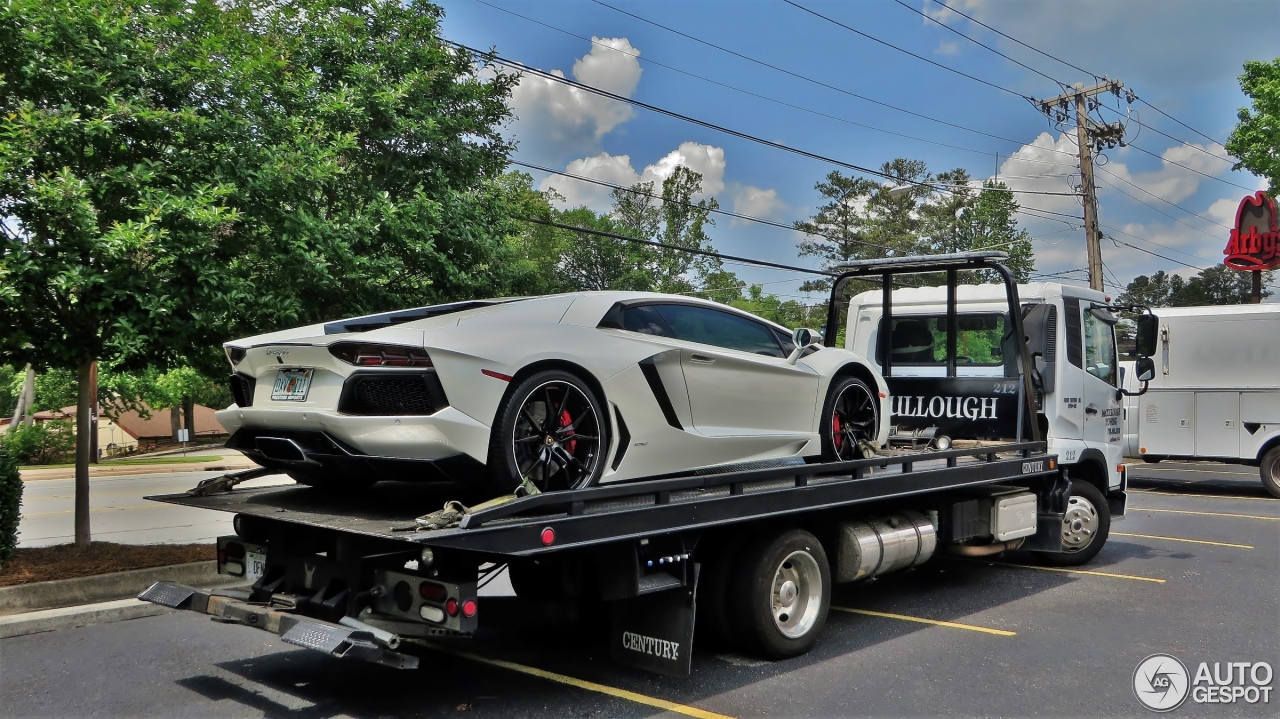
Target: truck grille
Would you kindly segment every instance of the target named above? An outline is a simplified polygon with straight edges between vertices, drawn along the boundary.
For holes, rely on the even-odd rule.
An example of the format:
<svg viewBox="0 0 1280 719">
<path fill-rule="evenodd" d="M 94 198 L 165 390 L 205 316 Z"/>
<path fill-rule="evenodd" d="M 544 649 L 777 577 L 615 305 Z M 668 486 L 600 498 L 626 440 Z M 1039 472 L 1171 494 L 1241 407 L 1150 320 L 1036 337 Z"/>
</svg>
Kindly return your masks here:
<svg viewBox="0 0 1280 719">
<path fill-rule="evenodd" d="M 430 415 L 446 406 L 442 389 L 434 373 L 389 376 L 367 375 L 355 375 L 348 379 L 339 406 L 339 412 L 355 415 Z"/>
<path fill-rule="evenodd" d="M 242 408 L 252 406 L 256 382 L 255 378 L 239 373 L 230 376 L 229 380 L 230 388 L 235 404 Z"/>
</svg>

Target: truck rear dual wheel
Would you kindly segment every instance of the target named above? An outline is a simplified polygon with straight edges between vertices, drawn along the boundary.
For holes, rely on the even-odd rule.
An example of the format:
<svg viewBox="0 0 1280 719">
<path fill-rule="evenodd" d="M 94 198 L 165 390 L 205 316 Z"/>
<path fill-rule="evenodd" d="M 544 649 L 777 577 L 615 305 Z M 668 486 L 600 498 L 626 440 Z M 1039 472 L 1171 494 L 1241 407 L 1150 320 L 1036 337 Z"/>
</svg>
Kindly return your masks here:
<svg viewBox="0 0 1280 719">
<path fill-rule="evenodd" d="M 1109 536 L 1110 518 L 1109 506 L 1105 497 L 1093 484 L 1080 480 L 1071 480 L 1071 493 L 1062 525 L 1062 552 L 1035 552 L 1036 556 L 1045 564 L 1060 566 L 1075 566 L 1085 564 L 1094 558 L 1101 550 Z"/>
<path fill-rule="evenodd" d="M 1272 496 L 1280 497 L 1280 446 L 1271 449 L 1264 455 L 1260 463 L 1260 475 L 1264 486 Z"/>
<path fill-rule="evenodd" d="M 762 537 L 744 547 L 734 563 L 733 575 L 729 578 L 725 607 L 735 636 L 745 649 L 771 659 L 783 659 L 803 654 L 812 648 L 825 624 L 830 605 L 831 579 L 827 556 L 817 538 L 806 530 L 793 529 Z"/>
</svg>

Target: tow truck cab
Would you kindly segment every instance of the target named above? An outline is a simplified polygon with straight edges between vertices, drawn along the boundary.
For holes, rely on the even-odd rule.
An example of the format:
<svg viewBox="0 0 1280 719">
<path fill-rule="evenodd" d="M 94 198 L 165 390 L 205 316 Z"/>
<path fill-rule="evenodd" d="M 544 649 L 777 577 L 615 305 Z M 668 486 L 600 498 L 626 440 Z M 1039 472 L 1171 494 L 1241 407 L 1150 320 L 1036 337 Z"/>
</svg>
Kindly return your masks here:
<svg viewBox="0 0 1280 719">
<path fill-rule="evenodd" d="M 955 333 L 949 338 L 947 287 L 904 288 L 891 292 L 891 332 L 885 332 L 882 291 L 863 292 L 849 300 L 845 347 L 866 356 L 884 376 L 891 392 L 889 403 L 894 436 L 900 441 L 927 441 L 934 436 L 984 440 L 1028 435 L 1018 410 L 1021 382 L 1005 287 L 999 284 L 958 285 L 955 296 Z M 1052 283 L 1018 285 L 1026 343 L 1035 367 L 1032 378 L 1039 430 L 1072 478 L 1087 480 L 1112 500 L 1112 514 L 1122 514 L 1122 402 L 1115 327 L 1118 318 L 1108 309 L 1112 298 L 1091 289 Z"/>
</svg>

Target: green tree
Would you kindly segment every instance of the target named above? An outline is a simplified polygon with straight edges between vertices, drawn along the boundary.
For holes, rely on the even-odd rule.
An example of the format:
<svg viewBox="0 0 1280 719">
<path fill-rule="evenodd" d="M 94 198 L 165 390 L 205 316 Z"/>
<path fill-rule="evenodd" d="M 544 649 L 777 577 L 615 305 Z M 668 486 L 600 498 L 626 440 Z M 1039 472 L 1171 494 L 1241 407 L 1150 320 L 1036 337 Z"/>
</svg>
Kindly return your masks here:
<svg viewBox="0 0 1280 719">
<path fill-rule="evenodd" d="M 1172 307 L 1249 304 L 1252 296 L 1252 280 L 1250 273 L 1236 271 L 1221 265 L 1208 268 L 1187 280 L 1179 276 L 1158 271 L 1151 276 L 1137 276 L 1116 299 L 1119 304 L 1135 304 L 1151 307 Z M 1273 272 L 1265 272 L 1263 278 L 1264 287 L 1272 282 Z M 1264 290 L 1263 298 L 1273 296 L 1272 291 Z"/>
<path fill-rule="evenodd" d="M 0 314 L 11 320 L 0 329 L 0 360 L 73 370 L 77 377 L 79 438 L 76 478 L 76 542 L 88 543 L 88 371 L 94 359 L 109 359 L 123 369 L 190 365 L 212 372 L 211 347 L 233 336 L 344 315 L 464 297 L 505 294 L 526 267 L 514 262 L 513 227 L 500 179 L 510 147 L 498 130 L 510 112 L 506 101 L 515 78 L 500 74 L 482 76 L 476 58 L 438 41 L 440 8 L 425 2 L 306 0 L 280 4 L 261 0 L 14 0 L 0 7 L 0 218 Z"/>
<path fill-rule="evenodd" d="M 661 194 L 656 193 L 653 182 L 638 183 L 631 188 L 612 190 L 613 207 L 608 215 L 598 216 L 586 206 L 555 213 L 557 222 L 664 244 L 671 247 L 646 246 L 635 242 L 561 230 L 561 237 L 568 238 L 560 247 L 559 271 L 565 287 L 576 290 L 624 290 L 690 293 L 705 285 L 708 278 L 723 270 L 718 258 L 702 256 L 673 248 L 678 247 L 713 252 L 712 242 L 705 229 L 714 223 L 709 214 L 719 206 L 715 199 L 692 200 L 701 192 L 702 175 L 679 165 L 663 182 Z"/>
<path fill-rule="evenodd" d="M 1252 101 L 1252 108 L 1241 108 L 1238 112 L 1239 123 L 1228 139 L 1224 149 L 1238 160 L 1232 169 L 1246 169 L 1268 180 L 1270 192 L 1280 191 L 1280 58 L 1270 61 L 1248 61 L 1243 64 L 1244 72 L 1239 78 L 1241 89 Z"/>
<path fill-rule="evenodd" d="M 879 257 L 878 250 L 869 243 L 867 236 L 871 220 L 866 211 L 866 206 L 872 194 L 878 190 L 878 184 L 868 179 L 842 175 L 838 170 L 828 174 L 824 180 L 817 183 L 815 188 L 824 202 L 809 220 L 795 222 L 794 227 L 806 235 L 797 245 L 800 257 L 817 257 L 823 269 L 830 269 L 840 263 L 870 257 Z M 804 282 L 800 289 L 806 292 L 830 289 L 831 280 L 815 279 Z"/>
<path fill-rule="evenodd" d="M 1013 195 L 1004 183 L 986 181 L 970 207 L 961 216 L 960 240 L 957 246 L 958 251 L 970 251 L 984 248 L 1006 252 L 1009 256 L 1004 263 L 1013 273 L 1018 282 L 1028 282 L 1035 269 L 1032 241 L 1026 230 L 1018 227 L 1016 216 L 1019 206 Z M 993 273 L 983 270 L 983 280 L 989 282 L 1000 281 Z"/>
</svg>

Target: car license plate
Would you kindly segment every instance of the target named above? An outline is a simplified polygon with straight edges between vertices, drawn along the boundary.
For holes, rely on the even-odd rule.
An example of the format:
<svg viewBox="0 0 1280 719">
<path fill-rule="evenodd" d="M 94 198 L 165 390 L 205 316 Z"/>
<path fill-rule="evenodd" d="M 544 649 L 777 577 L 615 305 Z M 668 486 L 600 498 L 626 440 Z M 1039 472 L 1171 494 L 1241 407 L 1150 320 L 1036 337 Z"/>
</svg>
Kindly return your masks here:
<svg viewBox="0 0 1280 719">
<path fill-rule="evenodd" d="M 255 583 L 265 574 L 266 553 L 250 552 L 246 552 L 245 561 L 245 578 L 250 582 Z"/>
<path fill-rule="evenodd" d="M 314 370 L 310 369 L 286 369 L 278 371 L 270 397 L 272 401 L 305 401 Z"/>
</svg>

